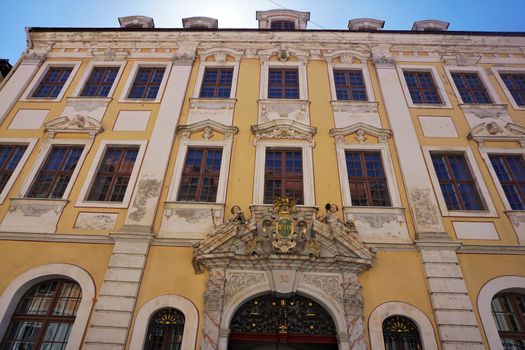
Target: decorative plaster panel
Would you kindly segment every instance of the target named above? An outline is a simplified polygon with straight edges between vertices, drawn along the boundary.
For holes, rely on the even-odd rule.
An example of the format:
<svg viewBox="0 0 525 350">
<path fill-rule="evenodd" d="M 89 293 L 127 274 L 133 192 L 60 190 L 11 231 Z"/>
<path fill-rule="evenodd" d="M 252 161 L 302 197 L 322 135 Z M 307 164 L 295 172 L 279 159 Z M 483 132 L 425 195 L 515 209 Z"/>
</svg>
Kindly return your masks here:
<svg viewBox="0 0 525 350">
<path fill-rule="evenodd" d="M 514 229 L 515 230 L 518 237 L 519 244 L 524 245 L 525 245 L 525 211 L 522 211 L 515 210 L 511 211 L 507 211 L 506 213 L 509 217 Z"/>
<path fill-rule="evenodd" d="M 12 198 L 9 209 L 0 227 L 0 231 L 21 232 L 54 233 L 56 230 L 56 226 L 64 207 L 67 204 L 68 200 L 51 199 Z"/>
<path fill-rule="evenodd" d="M 370 125 L 377 128 L 382 128 L 378 110 L 378 103 L 376 102 L 341 101 L 333 101 L 331 102 L 333 110 L 335 123 L 335 128 L 343 128 L 347 126 L 361 122 L 362 123 Z"/>
<path fill-rule="evenodd" d="M 381 243 L 388 242 L 393 243 L 408 242 L 412 241 L 409 236 L 404 212 L 404 208 L 374 207 L 344 207 L 345 221 L 353 221 L 362 241 L 366 243 Z"/>
<path fill-rule="evenodd" d="M 76 229 L 99 230 L 113 230 L 118 216 L 118 214 L 114 213 L 93 213 L 81 212 L 78 216 L 74 228 Z"/>
<path fill-rule="evenodd" d="M 190 108 L 188 116 L 187 124 L 191 124 L 207 120 L 211 120 L 226 125 L 232 125 L 234 108 L 236 100 L 234 99 L 213 99 L 191 98 L 190 101 Z"/>
<path fill-rule="evenodd" d="M 113 130 L 120 131 L 144 131 L 146 128 L 150 117 L 151 111 L 120 111 L 115 124 Z"/>
<path fill-rule="evenodd" d="M 16 114 L 8 128 L 11 129 L 28 129 L 26 130 L 35 129 L 39 129 L 42 125 L 43 122 L 49 111 L 50 110 L 19 110 Z"/>
<path fill-rule="evenodd" d="M 454 229 L 456 233 L 457 239 L 470 239 L 493 240 L 499 240 L 498 234 L 494 224 L 491 222 L 453 222 Z"/>
<path fill-rule="evenodd" d="M 222 222 L 224 214 L 224 204 L 207 203 L 166 202 L 162 219 L 159 237 L 178 238 L 203 239 L 216 225 Z"/>
<path fill-rule="evenodd" d="M 78 115 L 86 117 L 91 117 L 101 123 L 102 119 L 111 100 L 111 98 L 98 98 L 76 97 L 68 97 L 66 106 L 61 116 L 66 116 L 72 118 Z"/>
<path fill-rule="evenodd" d="M 458 137 L 452 118 L 448 117 L 421 116 L 419 115 L 419 120 L 423 133 L 427 137 Z"/>
<path fill-rule="evenodd" d="M 260 124 L 277 119 L 285 118 L 297 121 L 310 126 L 309 107 L 309 101 L 305 100 L 290 100 L 268 99 L 263 99 L 258 101 L 259 105 L 259 112 L 258 123 Z"/>
</svg>

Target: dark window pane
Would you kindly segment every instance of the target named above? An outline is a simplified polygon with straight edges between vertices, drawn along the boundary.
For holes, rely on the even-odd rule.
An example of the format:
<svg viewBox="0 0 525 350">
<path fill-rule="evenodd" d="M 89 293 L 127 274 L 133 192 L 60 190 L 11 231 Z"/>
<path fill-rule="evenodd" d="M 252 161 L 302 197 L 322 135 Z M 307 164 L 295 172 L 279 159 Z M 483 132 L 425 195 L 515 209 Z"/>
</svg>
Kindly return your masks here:
<svg viewBox="0 0 525 350">
<path fill-rule="evenodd" d="M 80 96 L 91 97 L 107 97 L 109 92 L 110 91 L 119 70 L 119 67 L 95 67 L 92 71 L 80 95 Z"/>
<path fill-rule="evenodd" d="M 367 101 L 366 87 L 363 79 L 362 71 L 358 70 L 334 70 L 334 79 L 336 92 L 338 100 L 350 100 Z"/>
<path fill-rule="evenodd" d="M 26 145 L 0 145 L 0 192 L 2 192 L 5 186 L 11 177 L 14 170 L 18 164 L 25 151 L 27 147 Z"/>
<path fill-rule="evenodd" d="M 415 104 L 442 104 L 442 101 L 438 92 L 437 87 L 434 82 L 431 72 L 415 71 L 403 71 L 403 72 L 412 101 Z"/>
<path fill-rule="evenodd" d="M 293 99 L 299 99 L 299 83 L 298 70 L 296 69 L 274 68 L 270 68 L 269 71 L 268 94 L 268 98 Z"/>
<path fill-rule="evenodd" d="M 479 77 L 477 73 L 451 73 L 452 77 L 457 88 L 464 103 L 483 104 L 488 104 L 492 103 L 492 101 L 488 94 Z"/>
<path fill-rule="evenodd" d="M 185 320 L 184 314 L 178 310 L 173 308 L 164 308 L 154 313 L 151 317 L 148 327 L 144 350 L 181 350 L 183 335 Z"/>
<path fill-rule="evenodd" d="M 200 95 L 201 98 L 228 98 L 230 97 L 233 72 L 233 68 L 206 68 L 205 70 L 201 88 Z"/>
<path fill-rule="evenodd" d="M 264 198 L 264 203 L 269 204 L 273 203 L 276 198 L 283 197 L 288 197 L 296 200 L 297 204 L 303 204 L 303 186 L 302 163 L 302 152 L 298 150 L 267 149 L 266 154 L 265 179 Z"/>
<path fill-rule="evenodd" d="M 523 349 L 525 345 L 525 295 L 521 293 L 507 292 L 497 294 L 492 300 L 491 307 L 492 315 L 496 324 L 502 344 L 504 349 L 514 350 L 515 349 Z"/>
<path fill-rule="evenodd" d="M 506 74 L 501 73 L 500 75 L 507 88 L 511 94 L 514 99 L 515 103 L 519 106 L 525 106 L 525 74 L 511 73 L 504 73 Z"/>
<path fill-rule="evenodd" d="M 31 97 L 46 98 L 54 98 L 58 96 L 73 69 L 72 67 L 50 67 L 40 82 L 38 86 L 33 93 Z"/>
<path fill-rule="evenodd" d="M 218 188 L 218 184 L 222 157 L 222 149 L 208 148 L 189 148 L 187 152 L 186 158 L 179 187 L 177 201 L 215 202 Z"/>
<path fill-rule="evenodd" d="M 165 68 L 139 68 L 136 76 L 132 86 L 128 95 L 128 98 L 143 99 L 155 99 L 159 90 L 160 86 L 165 70 Z"/>
<path fill-rule="evenodd" d="M 271 29 L 278 30 L 294 30 L 295 28 L 295 24 L 293 21 L 279 20 L 274 20 L 276 21 L 271 21 Z"/>
<path fill-rule="evenodd" d="M 513 210 L 525 210 L 525 162 L 522 155 L 514 154 L 504 154 L 502 155 L 490 155 L 489 158 L 504 191 L 507 199 L 510 205 Z"/>
</svg>

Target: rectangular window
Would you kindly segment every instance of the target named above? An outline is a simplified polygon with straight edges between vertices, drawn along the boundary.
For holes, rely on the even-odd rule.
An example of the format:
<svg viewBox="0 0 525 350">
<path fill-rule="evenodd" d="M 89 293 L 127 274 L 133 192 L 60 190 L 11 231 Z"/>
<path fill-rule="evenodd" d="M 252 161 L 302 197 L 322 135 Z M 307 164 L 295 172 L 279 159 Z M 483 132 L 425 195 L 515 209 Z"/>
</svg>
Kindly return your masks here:
<svg viewBox="0 0 525 350">
<path fill-rule="evenodd" d="M 128 148 L 120 147 L 108 147 L 105 152 L 96 174 L 92 187 L 87 199 L 89 201 L 122 202 L 124 197 L 138 153 L 140 147 L 132 147 Z"/>
<path fill-rule="evenodd" d="M 230 98 L 233 73 L 233 68 L 206 68 L 204 74 L 199 97 L 204 98 Z"/>
<path fill-rule="evenodd" d="M 107 97 L 113 85 L 115 79 L 119 71 L 120 67 L 95 67 L 92 71 L 80 95 L 84 97 Z"/>
<path fill-rule="evenodd" d="M 268 98 L 287 99 L 299 99 L 299 82 L 298 71 L 297 69 L 283 68 L 270 68 L 269 71 L 268 94 Z"/>
<path fill-rule="evenodd" d="M 42 79 L 33 93 L 31 97 L 44 98 L 56 98 L 59 94 L 70 75 L 74 67 L 50 67 Z"/>
<path fill-rule="evenodd" d="M 336 93 L 338 100 L 348 100 L 367 101 L 368 99 L 362 71 L 360 70 L 333 70 Z"/>
<path fill-rule="evenodd" d="M 413 104 L 441 104 L 443 103 L 441 99 L 436 85 L 432 77 L 432 72 L 412 71 L 403 71 L 405 79 Z"/>
<path fill-rule="evenodd" d="M 276 21 L 271 21 L 271 29 L 276 30 L 294 30 L 295 28 L 295 22 L 291 21 L 283 20 L 274 20 Z"/>
<path fill-rule="evenodd" d="M 507 73 L 500 73 L 500 75 L 507 88 L 511 94 L 515 101 L 518 106 L 525 106 L 525 74 Z"/>
<path fill-rule="evenodd" d="M 265 174 L 264 199 L 264 204 L 272 204 L 277 197 L 288 197 L 296 200 L 297 204 L 304 204 L 303 193 L 302 153 L 301 150 L 266 149 Z"/>
<path fill-rule="evenodd" d="M 460 154 L 431 154 L 432 161 L 440 186 L 448 210 L 484 210 L 476 185 L 466 162 L 464 155 Z"/>
<path fill-rule="evenodd" d="M 466 73 L 462 72 L 460 73 L 450 73 L 453 79 L 459 93 L 464 103 L 484 104 L 488 104 L 493 103 L 486 89 L 477 73 Z"/>
<path fill-rule="evenodd" d="M 27 197 L 32 198 L 61 198 L 67 187 L 81 155 L 84 147 L 73 145 L 60 146 L 54 145 L 43 165 L 39 171 L 28 193 Z"/>
<path fill-rule="evenodd" d="M 210 148 L 188 148 L 181 179 L 177 201 L 215 202 L 216 201 L 222 156 L 222 149 Z"/>
<path fill-rule="evenodd" d="M 0 145 L 0 193 L 2 192 L 5 186 L 9 180 L 14 170 L 18 164 L 28 146 L 22 145 Z"/>
<path fill-rule="evenodd" d="M 489 155 L 490 160 L 503 189 L 506 197 L 510 205 L 513 210 L 525 210 L 525 163 L 523 157 L 519 155 L 504 154 L 506 155 Z"/>
<path fill-rule="evenodd" d="M 380 152 L 366 152 L 346 151 L 345 154 L 351 198 L 353 206 L 389 206 L 391 205 L 385 173 L 383 167 L 381 156 Z"/>
<path fill-rule="evenodd" d="M 128 95 L 128 98 L 137 99 L 154 99 L 156 98 L 165 72 L 165 68 L 139 68 L 132 86 Z"/>
</svg>

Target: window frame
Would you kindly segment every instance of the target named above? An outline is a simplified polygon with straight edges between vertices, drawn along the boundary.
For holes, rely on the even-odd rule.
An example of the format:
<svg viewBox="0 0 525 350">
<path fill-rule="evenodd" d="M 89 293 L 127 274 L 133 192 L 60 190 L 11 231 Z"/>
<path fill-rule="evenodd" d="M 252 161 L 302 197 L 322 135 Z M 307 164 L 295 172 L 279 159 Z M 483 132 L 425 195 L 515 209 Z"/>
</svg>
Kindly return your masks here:
<svg viewBox="0 0 525 350">
<path fill-rule="evenodd" d="M 68 199 L 70 193 L 74 185 L 85 160 L 87 154 L 92 144 L 93 140 L 85 139 L 49 139 L 42 147 L 37 158 L 34 162 L 32 167 L 19 192 L 19 198 L 30 199 L 45 200 L 54 201 L 62 199 Z M 54 145 L 83 145 L 83 150 L 66 188 L 61 198 L 29 198 L 27 196 L 37 175 L 47 158 L 51 150 Z"/>
<path fill-rule="evenodd" d="M 483 103 L 470 103 L 464 102 L 460 94 L 452 77 L 452 73 L 477 73 L 480 80 L 487 92 L 492 101 L 492 102 L 488 104 L 501 104 L 501 100 L 500 100 L 498 95 L 494 89 L 485 71 L 482 67 L 474 66 L 445 66 L 445 71 L 450 84 L 460 104 L 464 104 L 487 105 Z"/>
<path fill-rule="evenodd" d="M 522 295 L 525 299 L 525 293 L 518 291 L 506 290 L 508 291 L 502 291 L 494 295 L 491 301 L 491 312 L 494 319 L 496 313 L 492 307 L 492 302 L 495 298 L 499 297 L 510 298 L 510 304 L 512 304 L 511 308 L 513 309 L 511 314 L 515 316 L 516 321 L 519 325 L 523 331 L 503 331 L 497 330 L 501 342 L 503 336 L 506 339 L 512 339 L 525 340 L 525 316 L 522 314 L 517 301 L 518 296 Z M 496 325 L 496 330 L 498 326 L 497 323 Z M 494 320 L 495 324 L 496 320 Z"/>
<path fill-rule="evenodd" d="M 492 67 L 490 68 L 493 73 L 510 103 L 515 110 L 525 110 L 525 105 L 521 106 L 517 104 L 514 98 L 501 77 L 500 74 L 525 74 L 525 68 L 511 67 Z"/>
<path fill-rule="evenodd" d="M 154 61 L 140 61 L 138 62 L 134 62 L 129 73 L 128 73 L 124 88 L 122 90 L 121 94 L 119 98 L 119 102 L 136 103 L 159 103 L 161 100 L 169 77 L 171 72 L 172 65 L 170 62 Z M 134 83 L 137 76 L 138 72 L 140 68 L 165 68 L 164 74 L 161 82 L 159 85 L 159 89 L 156 98 L 152 99 L 146 98 L 129 98 L 128 96 Z"/>
<path fill-rule="evenodd" d="M 405 99 L 410 108 L 423 108 L 427 109 L 446 108 L 452 108 L 452 106 L 442 80 L 440 77 L 436 66 L 430 65 L 426 66 L 416 65 L 399 65 L 395 68 L 397 68 L 398 75 L 405 97 Z M 422 104 L 414 103 L 411 97 L 410 92 L 404 74 L 405 71 L 410 72 L 425 72 L 430 74 L 436 87 L 436 89 L 442 102 L 441 104 Z"/>
<path fill-rule="evenodd" d="M 437 200 L 443 217 L 498 217 L 497 213 L 489 192 L 486 186 L 481 172 L 470 147 L 465 147 L 445 146 L 441 147 L 435 146 L 423 146 L 422 148 L 429 175 L 436 194 Z M 467 166 L 474 181 L 475 187 L 478 193 L 481 203 L 485 209 L 481 210 L 450 210 L 448 209 L 443 195 L 441 189 L 431 157 L 432 153 L 463 155 Z"/>
<path fill-rule="evenodd" d="M 142 163 L 146 146 L 148 142 L 145 140 L 103 140 L 100 143 L 87 173 L 86 177 L 75 204 L 76 207 L 94 207 L 117 208 L 127 208 L 129 204 L 138 176 Z M 88 201 L 87 199 L 97 175 L 98 169 L 101 163 L 106 150 L 111 147 L 124 147 L 127 146 L 138 146 L 139 148 L 137 156 L 126 190 L 123 201 L 122 202 Z"/>
<path fill-rule="evenodd" d="M 117 86 L 118 85 L 126 64 L 125 62 L 113 61 L 90 61 L 81 76 L 79 82 L 76 87 L 72 96 L 84 99 L 102 99 L 114 97 L 113 96 Z M 118 67 L 118 71 L 114 81 L 110 90 L 106 96 L 81 96 L 81 92 L 82 92 L 90 76 L 94 69 L 101 67 Z"/>
<path fill-rule="evenodd" d="M 328 65 L 328 71 L 332 101 L 337 101 L 351 103 L 355 103 L 374 102 L 375 98 L 372 87 L 372 84 L 369 71 L 366 64 L 335 63 L 329 62 Z M 334 71 L 353 71 L 361 71 L 363 78 L 364 83 L 367 96 L 367 100 L 338 100 L 337 95 L 334 75 Z"/>
<path fill-rule="evenodd" d="M 265 157 L 264 192 L 266 192 L 266 183 L 267 179 L 266 172 L 266 160 L 269 151 L 271 152 L 275 152 L 281 156 L 282 163 L 280 175 L 272 177 L 271 180 L 282 180 L 281 192 L 286 192 L 286 187 L 284 186 L 286 183 L 286 173 L 287 175 L 286 166 L 286 160 L 286 156 L 282 156 L 288 152 L 301 152 L 301 175 L 302 193 L 301 191 L 303 204 L 304 202 L 304 176 L 302 160 L 302 149 L 294 148 L 270 147 L 265 148 Z M 269 203 L 264 203 L 265 198 L 266 200 L 266 196 L 264 193 L 263 204 L 273 204 L 274 199 Z M 298 204 L 300 202 L 294 198 Z M 279 196 L 275 198 L 283 197 Z"/>
<path fill-rule="evenodd" d="M 57 61 L 49 60 L 44 63 L 36 73 L 32 79 L 28 86 L 24 92 L 20 101 L 43 102 L 57 102 L 61 101 L 71 84 L 81 65 L 81 61 Z M 72 70 L 69 76 L 58 95 L 55 97 L 34 97 L 32 96 L 44 78 L 49 69 L 55 67 L 71 67 Z"/>
<path fill-rule="evenodd" d="M 219 62 L 212 61 L 210 62 L 204 61 L 200 63 L 197 75 L 195 86 L 193 92 L 192 98 L 201 99 L 219 100 L 230 99 L 234 99 L 236 95 L 238 75 L 239 69 L 239 60 L 231 61 Z M 233 69 L 232 80 L 230 91 L 230 95 L 228 98 L 222 97 L 215 98 L 207 97 L 200 97 L 200 93 L 202 86 L 205 72 L 206 68 L 217 69 L 223 68 L 228 69 Z"/>
<path fill-rule="evenodd" d="M 264 140 L 258 140 L 256 147 L 255 170 L 253 196 L 253 204 L 258 205 L 271 205 L 269 204 L 264 204 L 265 172 L 266 156 L 266 148 L 285 149 L 301 149 L 302 155 L 303 192 L 303 204 L 299 206 L 315 206 L 315 197 L 313 175 L 313 163 L 312 144 L 307 141 L 300 141 L 296 142 L 288 141 Z"/>
<path fill-rule="evenodd" d="M 307 77 L 306 66 L 306 62 L 301 60 L 290 62 L 291 61 L 283 62 L 266 60 L 262 60 L 261 74 L 259 96 L 260 99 L 268 99 L 274 101 L 293 101 L 300 102 L 298 101 L 308 100 Z M 274 98 L 268 98 L 269 82 L 269 72 L 270 68 L 283 69 L 297 69 L 299 82 L 298 84 L 299 90 L 299 99 Z"/>
<path fill-rule="evenodd" d="M 20 159 L 17 165 L 11 174 L 9 179 L 3 189 L 0 193 L 0 204 L 3 204 L 7 196 L 18 177 L 22 169 L 25 165 L 38 140 L 37 138 L 0 138 L 0 145 L 25 145 L 26 149 L 23 155 Z"/>
</svg>

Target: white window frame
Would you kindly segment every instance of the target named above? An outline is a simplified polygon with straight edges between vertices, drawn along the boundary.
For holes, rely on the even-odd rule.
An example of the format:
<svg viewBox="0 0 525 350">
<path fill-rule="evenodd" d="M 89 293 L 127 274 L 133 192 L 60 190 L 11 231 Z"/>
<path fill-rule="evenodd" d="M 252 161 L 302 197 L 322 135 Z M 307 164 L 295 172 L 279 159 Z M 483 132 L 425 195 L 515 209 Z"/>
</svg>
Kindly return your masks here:
<svg viewBox="0 0 525 350">
<path fill-rule="evenodd" d="M 19 197 L 26 198 L 35 180 L 37 175 L 44 163 L 54 145 L 84 145 L 83 150 L 66 188 L 61 198 L 59 199 L 67 199 L 69 195 L 81 169 L 87 154 L 93 142 L 93 139 L 50 139 L 42 146 L 41 150 L 19 192 Z M 41 200 L 50 200 L 54 201 L 58 198 L 42 198 Z"/>
<path fill-rule="evenodd" d="M 174 173 L 168 194 L 167 201 L 170 202 L 185 203 L 224 204 L 226 197 L 226 190 L 229 173 L 229 165 L 232 149 L 233 137 L 228 139 L 226 136 L 224 140 L 205 140 L 182 139 L 180 143 L 174 169 Z M 222 154 L 217 193 L 215 202 L 204 202 L 182 201 L 178 201 L 177 198 L 180 186 L 184 166 L 188 149 L 192 147 L 200 147 L 222 149 Z"/>
<path fill-rule="evenodd" d="M 351 103 L 354 102 L 358 103 L 369 102 L 375 102 L 375 96 L 373 92 L 372 84 L 368 68 L 366 64 L 335 63 L 329 62 L 327 63 L 328 71 L 332 100 Z M 334 75 L 334 70 L 355 71 L 361 71 L 365 85 L 367 97 L 367 100 L 363 101 L 359 100 L 338 100 L 336 90 Z"/>
<path fill-rule="evenodd" d="M 427 66 L 417 65 L 398 65 L 397 68 L 398 75 L 401 83 L 407 104 L 412 108 L 453 108 L 447 94 L 444 86 L 442 80 L 439 75 L 438 71 L 436 66 L 431 65 Z M 411 72 L 429 72 L 432 78 L 442 102 L 441 104 L 418 104 L 413 102 L 406 81 L 404 74 L 404 71 Z"/>
<path fill-rule="evenodd" d="M 172 65 L 171 62 L 153 61 L 142 61 L 138 62 L 134 62 L 128 75 L 126 82 L 118 102 L 145 103 L 157 103 L 161 101 L 169 75 L 170 75 Z M 130 92 L 137 75 L 139 68 L 165 68 L 163 78 L 159 86 L 159 90 L 155 99 L 139 98 L 127 98 Z"/>
<path fill-rule="evenodd" d="M 351 194 L 348 179 L 348 172 L 345 155 L 346 151 L 375 151 L 380 153 L 382 163 L 386 178 L 391 205 L 389 206 L 361 206 L 359 207 L 374 208 L 385 208 L 402 207 L 401 197 L 400 196 L 394 170 L 391 154 L 390 153 L 388 143 L 367 144 L 345 143 L 340 143 L 336 142 L 336 153 L 337 155 L 340 184 L 342 191 L 343 207 L 356 207 L 352 205 Z"/>
<path fill-rule="evenodd" d="M 498 217 L 497 213 L 489 192 L 486 186 L 472 151 L 469 147 L 423 146 L 423 153 L 438 202 L 443 217 Z M 444 199 L 431 157 L 432 153 L 459 154 L 463 155 L 471 175 L 472 176 L 481 201 L 485 209 L 481 210 L 449 210 Z"/>
<path fill-rule="evenodd" d="M 454 73 L 477 73 L 488 94 L 492 101 L 493 102 L 489 104 L 501 104 L 501 101 L 490 81 L 485 71 L 482 67 L 474 66 L 445 66 L 445 71 L 449 80 L 451 86 L 460 104 L 470 104 L 463 101 L 454 81 L 451 74 Z"/>
<path fill-rule="evenodd" d="M 192 97 L 195 98 L 217 100 L 228 99 L 224 97 L 220 98 L 200 97 L 200 93 L 202 86 L 205 70 L 207 68 L 229 68 L 233 69 L 232 80 L 229 99 L 235 98 L 236 94 L 238 76 L 239 68 L 239 61 L 235 61 L 229 62 L 230 61 L 220 62 L 205 62 L 200 63 L 198 71 L 197 76 L 196 82 Z"/>
<path fill-rule="evenodd" d="M 508 148 L 495 148 L 479 147 L 480 154 L 485 162 L 492 178 L 496 188 L 505 208 L 508 211 L 515 211 L 512 209 L 497 175 L 489 157 L 491 154 L 506 155 L 504 154 L 513 155 L 520 155 L 525 159 L 525 150 L 522 148 L 514 148 L 516 149 Z"/>
<path fill-rule="evenodd" d="M 41 102 L 57 102 L 61 101 L 66 92 L 73 80 L 81 64 L 81 61 L 46 61 L 40 68 L 24 92 L 22 96 L 21 101 Z M 55 98 L 49 97 L 31 97 L 36 90 L 40 84 L 48 70 L 53 67 L 71 67 L 73 68 L 68 78 L 64 84 L 59 94 Z"/>
<path fill-rule="evenodd" d="M 116 61 L 91 61 L 86 68 L 83 73 L 76 87 L 72 96 L 82 98 L 91 98 L 98 99 L 111 98 L 122 75 L 125 65 L 124 61 L 120 62 Z M 80 96 L 80 95 L 86 84 L 88 79 L 94 68 L 100 67 L 118 67 L 119 69 L 111 88 L 107 96 Z"/>
<path fill-rule="evenodd" d="M 519 106 L 510 92 L 507 87 L 500 75 L 501 73 L 516 74 L 525 74 L 525 68 L 511 67 L 491 67 L 492 72 L 493 72 L 496 79 L 502 88 L 507 98 L 510 102 L 512 106 L 515 110 L 525 110 L 525 106 Z"/>
<path fill-rule="evenodd" d="M 79 195 L 75 204 L 76 207 L 93 207 L 116 208 L 127 208 L 129 204 L 137 179 L 146 148 L 147 142 L 146 140 L 103 140 L 99 145 L 96 153 L 87 174 Z M 108 147 L 118 147 L 120 146 L 139 146 L 139 150 L 133 168 L 126 190 L 124 197 L 122 202 L 90 201 L 86 199 L 93 185 L 99 166 Z"/>
<path fill-rule="evenodd" d="M 302 155 L 303 190 L 303 198 L 304 206 L 315 206 L 315 201 L 313 163 L 312 144 L 308 141 L 289 142 L 278 140 L 261 140 L 257 142 L 256 149 L 255 172 L 254 182 L 253 203 L 256 205 L 264 205 L 265 168 L 266 160 L 266 151 L 268 148 L 273 149 L 279 149 L 283 148 L 290 149 L 301 149 Z"/>
<path fill-rule="evenodd" d="M 0 145 L 25 145 L 26 149 L 23 154 L 17 165 L 13 171 L 9 179 L 0 194 L 0 204 L 3 204 L 4 201 L 21 171 L 34 148 L 38 140 L 37 138 L 0 138 Z"/>
<path fill-rule="evenodd" d="M 260 99 L 269 99 L 268 94 L 269 72 L 270 68 L 295 68 L 298 70 L 299 86 L 299 99 L 281 99 L 271 98 L 271 100 L 278 100 L 295 101 L 308 100 L 308 87 L 307 80 L 306 61 L 302 61 L 299 57 L 299 61 L 291 61 L 283 62 L 267 60 L 262 60 L 261 74 L 259 94 Z"/>
</svg>

